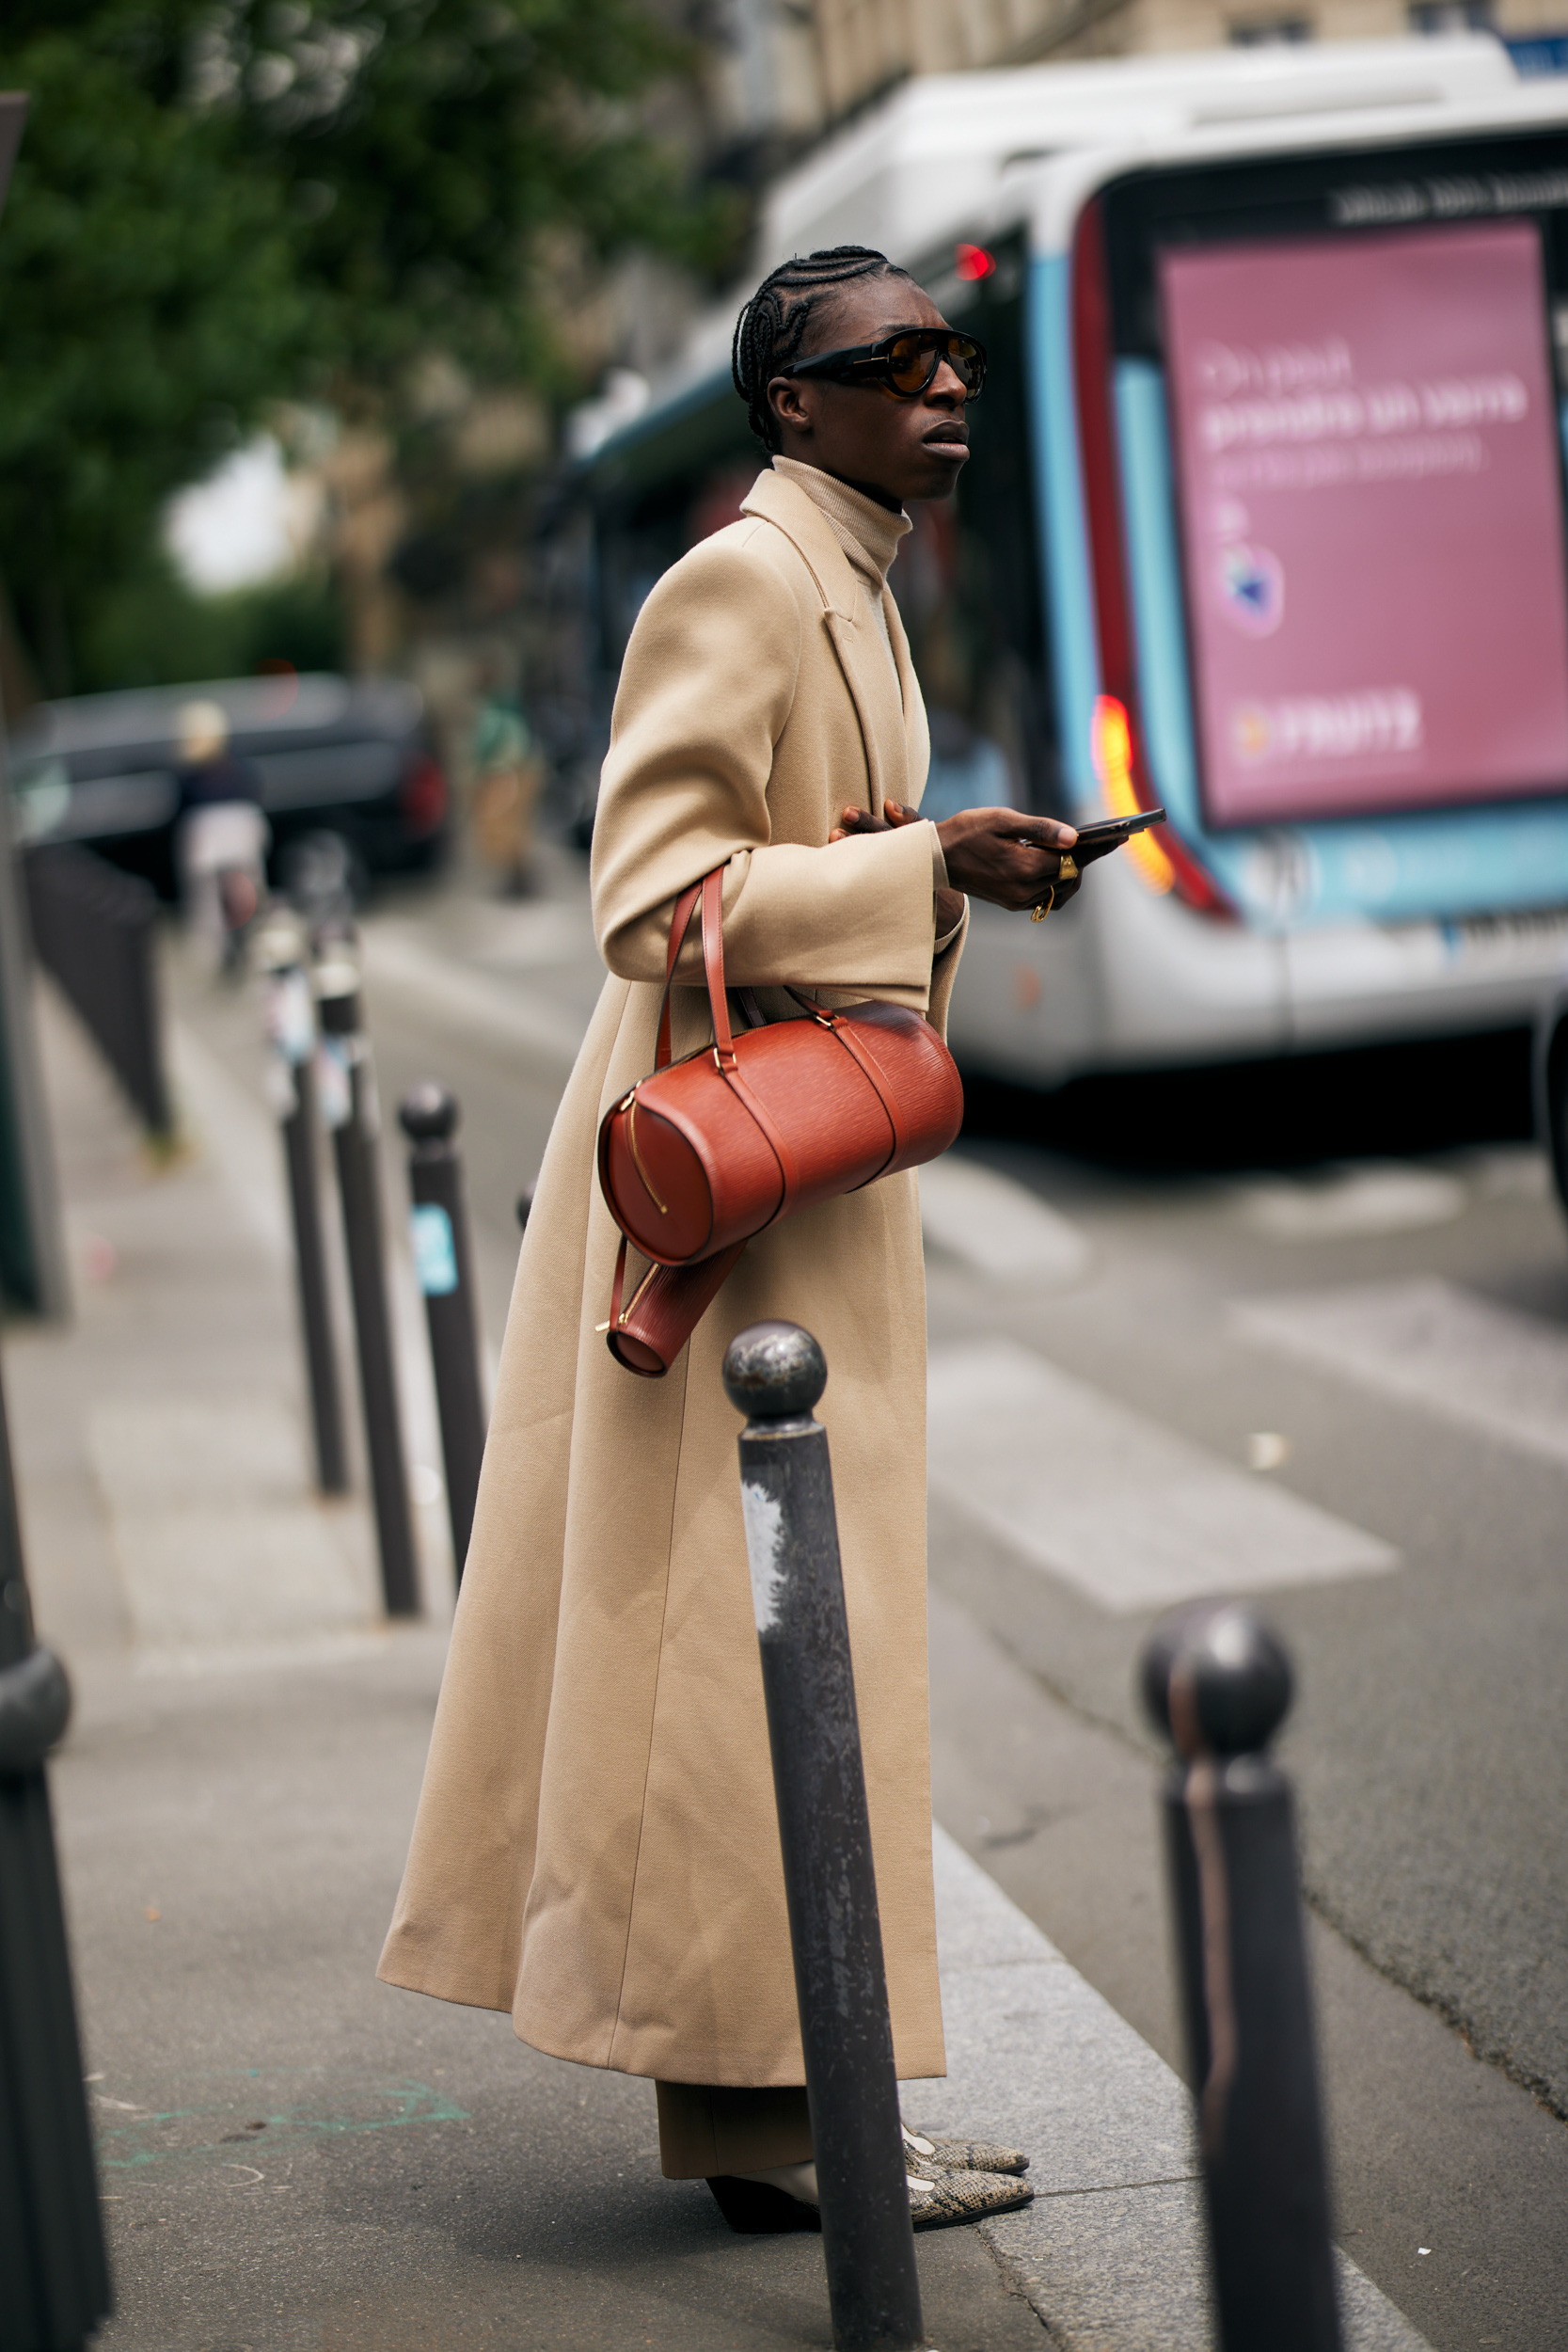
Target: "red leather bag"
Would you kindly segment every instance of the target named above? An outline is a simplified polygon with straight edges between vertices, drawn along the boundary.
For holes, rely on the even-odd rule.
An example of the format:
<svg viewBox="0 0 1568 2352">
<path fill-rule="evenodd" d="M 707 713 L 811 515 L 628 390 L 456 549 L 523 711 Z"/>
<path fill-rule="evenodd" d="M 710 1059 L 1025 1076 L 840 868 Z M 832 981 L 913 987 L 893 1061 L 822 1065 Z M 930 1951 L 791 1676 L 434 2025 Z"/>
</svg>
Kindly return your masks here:
<svg viewBox="0 0 1568 2352">
<path fill-rule="evenodd" d="M 616 1264 L 610 1322 L 602 1327 L 611 1354 L 626 1369 L 645 1377 L 659 1377 L 667 1373 L 745 1249 L 744 1242 L 693 1264 L 676 1267 L 653 1264 L 628 1302 L 622 1307 L 626 1245 L 623 1239 Z"/>
<path fill-rule="evenodd" d="M 872 1002 L 835 1011 L 799 995 L 807 1016 L 732 1034 L 723 969 L 721 866 L 680 896 L 674 910 L 654 1071 L 610 1107 L 600 1125 L 597 1161 L 604 1198 L 626 1240 L 664 1269 L 690 1268 L 731 1252 L 781 1217 L 936 1157 L 956 1139 L 962 1115 L 962 1086 L 952 1057 L 929 1022 L 906 1009 Z M 670 990 L 678 951 L 698 904 L 714 1041 L 677 1063 L 671 1060 Z M 609 1342 L 625 1362 L 616 1335 L 647 1294 L 659 1287 L 668 1302 L 699 1295 L 695 1286 L 646 1279 L 631 1308 L 622 1311 L 623 1245 Z M 689 1320 L 691 1328 L 719 1286 L 715 1281 Z"/>
</svg>

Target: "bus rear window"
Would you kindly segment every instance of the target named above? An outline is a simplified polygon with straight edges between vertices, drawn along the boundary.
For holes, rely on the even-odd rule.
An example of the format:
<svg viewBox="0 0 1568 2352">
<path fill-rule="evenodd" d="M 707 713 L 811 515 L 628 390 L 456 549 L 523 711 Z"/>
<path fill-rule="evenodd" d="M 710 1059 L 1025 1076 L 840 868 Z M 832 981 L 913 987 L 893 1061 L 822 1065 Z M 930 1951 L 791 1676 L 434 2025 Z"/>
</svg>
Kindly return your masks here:
<svg viewBox="0 0 1568 2352">
<path fill-rule="evenodd" d="M 1155 269 L 1172 421 L 1205 816 L 1216 827 L 1338 817 L 1560 792 L 1568 786 L 1568 595 L 1565 591 L 1561 474 L 1539 228 L 1514 218 L 1367 234 L 1165 247 Z"/>
</svg>

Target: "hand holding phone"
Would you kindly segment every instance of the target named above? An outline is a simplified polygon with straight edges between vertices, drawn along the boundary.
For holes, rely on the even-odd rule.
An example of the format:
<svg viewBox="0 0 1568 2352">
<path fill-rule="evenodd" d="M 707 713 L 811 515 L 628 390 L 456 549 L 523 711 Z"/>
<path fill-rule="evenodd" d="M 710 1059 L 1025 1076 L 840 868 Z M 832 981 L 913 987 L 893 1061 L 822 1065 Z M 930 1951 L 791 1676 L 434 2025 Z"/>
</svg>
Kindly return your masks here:
<svg viewBox="0 0 1568 2352">
<path fill-rule="evenodd" d="M 1152 809 L 1094 821 L 1077 827 L 1077 841 L 1067 854 L 1074 860 L 1080 869 L 1124 845 L 1134 834 L 1166 819 L 1166 812 L 1162 805 Z"/>
</svg>

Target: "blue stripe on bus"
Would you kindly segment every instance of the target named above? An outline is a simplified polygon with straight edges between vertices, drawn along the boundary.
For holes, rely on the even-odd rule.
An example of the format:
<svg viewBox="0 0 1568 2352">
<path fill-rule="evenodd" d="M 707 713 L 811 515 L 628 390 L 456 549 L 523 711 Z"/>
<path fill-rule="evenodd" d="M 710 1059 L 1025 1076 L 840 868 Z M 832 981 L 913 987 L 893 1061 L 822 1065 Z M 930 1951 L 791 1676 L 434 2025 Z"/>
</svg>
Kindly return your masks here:
<svg viewBox="0 0 1568 2352">
<path fill-rule="evenodd" d="M 1284 927 L 1297 928 L 1354 919 L 1393 922 L 1561 904 L 1568 900 L 1568 802 L 1555 800 L 1284 827 L 1298 850 L 1304 895 Z M 1127 552 L 1135 631 L 1139 693 L 1151 776 L 1159 797 L 1212 870 L 1259 928 L 1279 928 L 1269 875 L 1256 856 L 1263 831 L 1208 833 L 1202 825 L 1173 494 L 1170 443 L 1162 373 L 1147 361 L 1117 362 L 1115 391 Z M 1053 582 L 1061 560 L 1053 554 Z"/>
<path fill-rule="evenodd" d="M 1115 405 L 1122 476 L 1125 554 L 1132 603 L 1142 724 L 1152 781 L 1181 834 L 1195 835 L 1202 829 L 1174 497 L 1162 371 L 1146 362 L 1122 362 L 1116 368 Z"/>
<path fill-rule="evenodd" d="M 1100 663 L 1090 580 L 1071 358 L 1069 261 L 1065 256 L 1032 261 L 1025 295 L 1025 334 L 1029 379 L 1036 391 L 1030 404 L 1040 539 L 1048 573 L 1047 605 L 1067 804 L 1082 817 L 1101 814 L 1100 793 L 1092 764 L 1091 737 L 1093 705 L 1100 689 Z"/>
</svg>

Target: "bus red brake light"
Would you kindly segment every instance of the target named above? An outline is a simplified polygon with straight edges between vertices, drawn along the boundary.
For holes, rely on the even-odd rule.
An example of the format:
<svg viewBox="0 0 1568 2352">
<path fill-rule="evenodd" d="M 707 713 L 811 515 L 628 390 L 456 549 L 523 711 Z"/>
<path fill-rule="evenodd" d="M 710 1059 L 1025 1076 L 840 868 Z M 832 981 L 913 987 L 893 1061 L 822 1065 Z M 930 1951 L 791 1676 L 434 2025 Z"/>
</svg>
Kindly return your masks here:
<svg viewBox="0 0 1568 2352">
<path fill-rule="evenodd" d="M 955 262 L 956 274 L 961 281 L 970 282 L 981 280 L 994 274 L 997 266 L 994 256 L 985 248 L 972 244 L 960 243 L 956 246 Z"/>
</svg>

